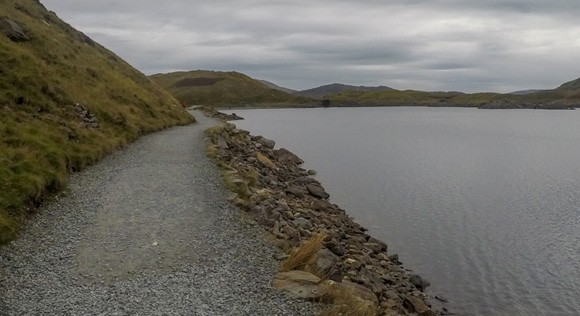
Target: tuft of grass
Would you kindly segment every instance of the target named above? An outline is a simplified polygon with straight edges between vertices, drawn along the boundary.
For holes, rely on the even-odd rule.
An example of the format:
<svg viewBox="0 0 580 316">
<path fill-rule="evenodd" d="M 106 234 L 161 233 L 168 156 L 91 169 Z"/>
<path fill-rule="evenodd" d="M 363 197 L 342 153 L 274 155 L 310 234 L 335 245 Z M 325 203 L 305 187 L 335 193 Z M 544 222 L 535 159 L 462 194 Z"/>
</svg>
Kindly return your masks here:
<svg viewBox="0 0 580 316">
<path fill-rule="evenodd" d="M 30 40 L 25 42 L 14 42 L 0 32 L 0 244 L 12 240 L 28 214 L 48 196 L 61 190 L 66 186 L 68 174 L 94 163 L 109 153 L 124 146 L 141 135 L 171 126 L 191 123 L 193 119 L 176 100 L 152 81 L 111 52 L 61 20 L 36 0 L 6 0 L 0 2 L 2 16 L 13 20 L 23 28 Z M 78 111 L 77 104 L 81 105 L 93 117 L 98 121 L 99 127 L 88 127 Z"/>
<path fill-rule="evenodd" d="M 373 303 L 358 296 L 352 289 L 342 286 L 339 284 L 332 281 L 325 281 L 325 295 L 322 300 L 330 306 L 322 310 L 320 314 L 322 316 L 375 316 L 378 312 L 377 306 Z"/>
<path fill-rule="evenodd" d="M 326 238 L 326 234 L 318 233 L 312 235 L 309 239 L 305 241 L 298 247 L 291 252 L 288 258 L 287 258 L 281 263 L 280 270 L 283 272 L 295 270 L 303 270 L 307 267 L 309 263 L 314 257 L 318 251 L 322 248 L 324 239 Z"/>
<path fill-rule="evenodd" d="M 352 289 L 339 283 L 330 280 L 326 280 L 320 283 L 325 295 L 321 298 L 321 302 L 329 306 L 321 311 L 321 316 L 375 316 L 377 313 L 377 307 L 374 302 L 369 301 L 362 298 Z M 313 271 L 312 266 L 315 256 L 323 246 L 323 242 L 326 237 L 325 233 L 318 233 L 312 235 L 309 239 L 300 244 L 297 248 L 293 249 L 288 257 L 280 264 L 280 271 L 284 272 L 296 270 L 303 270 L 315 274 L 324 279 L 326 276 L 320 275 L 319 271 Z"/>
</svg>

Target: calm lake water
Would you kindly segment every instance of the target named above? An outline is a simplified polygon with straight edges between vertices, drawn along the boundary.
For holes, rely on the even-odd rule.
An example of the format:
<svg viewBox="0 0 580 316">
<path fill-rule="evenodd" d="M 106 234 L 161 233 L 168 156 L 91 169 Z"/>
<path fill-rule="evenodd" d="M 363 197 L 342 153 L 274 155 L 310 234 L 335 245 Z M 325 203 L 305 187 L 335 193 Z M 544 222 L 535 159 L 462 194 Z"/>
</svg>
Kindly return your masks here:
<svg viewBox="0 0 580 316">
<path fill-rule="evenodd" d="M 317 177 L 331 195 L 331 201 L 339 205 L 374 235 L 389 244 L 389 253 L 398 253 L 403 264 L 430 280 L 429 294 L 447 297 L 451 301 L 443 306 L 460 315 L 580 315 L 580 111 L 493 110 L 400 107 L 396 108 L 354 108 L 258 110 L 235 110 L 247 120 L 235 122 L 239 127 L 275 140 L 278 147 L 288 148 L 305 160 L 305 168 L 318 170 Z"/>
</svg>

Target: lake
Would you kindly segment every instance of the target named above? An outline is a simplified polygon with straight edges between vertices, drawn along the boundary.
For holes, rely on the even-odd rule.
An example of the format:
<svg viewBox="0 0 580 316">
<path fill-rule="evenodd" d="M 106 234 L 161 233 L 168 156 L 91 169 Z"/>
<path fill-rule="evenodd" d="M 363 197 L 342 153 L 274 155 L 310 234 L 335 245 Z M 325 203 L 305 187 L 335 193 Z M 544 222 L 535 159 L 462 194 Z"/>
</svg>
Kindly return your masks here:
<svg viewBox="0 0 580 316">
<path fill-rule="evenodd" d="M 338 108 L 316 109 L 234 110 L 246 120 L 233 122 L 239 127 L 275 140 L 278 147 L 285 147 L 305 160 L 304 168 L 318 170 L 317 178 L 331 195 L 331 202 L 338 204 L 375 236 L 389 243 L 389 254 L 398 253 L 403 264 L 428 279 L 433 285 L 426 291 L 431 295 L 441 295 L 450 301 L 444 305 L 452 312 L 463 315 L 580 315 L 580 111 L 502 110 L 483 110 L 460 108 L 393 107 L 389 108 Z"/>
</svg>

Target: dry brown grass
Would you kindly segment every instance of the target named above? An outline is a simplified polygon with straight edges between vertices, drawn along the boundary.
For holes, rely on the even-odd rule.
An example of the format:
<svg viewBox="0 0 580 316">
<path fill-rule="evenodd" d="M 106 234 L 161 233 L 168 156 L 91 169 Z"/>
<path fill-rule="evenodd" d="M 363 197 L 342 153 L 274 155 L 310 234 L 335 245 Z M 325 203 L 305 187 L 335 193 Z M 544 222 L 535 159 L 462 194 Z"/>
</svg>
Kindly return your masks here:
<svg viewBox="0 0 580 316">
<path fill-rule="evenodd" d="M 312 236 L 293 251 L 290 253 L 289 257 L 282 262 L 280 270 L 284 272 L 288 271 L 297 270 L 303 270 L 314 257 L 318 251 L 322 248 L 323 241 L 327 235 L 319 233 Z"/>
<path fill-rule="evenodd" d="M 357 291 L 334 281 L 327 280 L 322 283 L 325 293 L 320 302 L 328 305 L 328 307 L 322 310 L 320 315 L 325 316 L 373 316 L 377 315 L 377 307 L 375 303 L 362 297 Z M 280 269 L 283 272 L 295 270 L 304 270 L 316 274 L 323 279 L 326 277 L 313 269 L 313 263 L 317 254 L 323 246 L 323 242 L 326 237 L 325 233 L 316 233 L 298 247 L 291 251 L 290 256 L 282 262 Z"/>
</svg>

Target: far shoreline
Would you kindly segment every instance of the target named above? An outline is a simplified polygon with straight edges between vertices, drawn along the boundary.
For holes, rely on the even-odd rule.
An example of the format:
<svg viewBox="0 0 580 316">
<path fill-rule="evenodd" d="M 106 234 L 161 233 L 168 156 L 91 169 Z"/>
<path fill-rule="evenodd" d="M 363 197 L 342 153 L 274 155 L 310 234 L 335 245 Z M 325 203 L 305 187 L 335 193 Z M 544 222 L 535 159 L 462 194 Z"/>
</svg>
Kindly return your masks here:
<svg viewBox="0 0 580 316">
<path fill-rule="evenodd" d="M 396 108 L 405 107 L 428 108 L 465 108 L 483 110 L 534 110 L 557 111 L 568 111 L 575 110 L 580 107 L 580 105 L 576 107 L 565 106 L 552 108 L 548 107 L 491 107 L 464 105 L 445 105 L 423 104 L 410 104 L 388 105 L 374 105 L 370 104 L 358 105 L 332 105 L 328 106 L 316 105 L 287 105 L 281 106 L 266 104 L 262 105 L 237 106 L 227 105 L 226 106 L 220 105 L 213 106 L 201 105 L 193 105 L 192 108 L 205 107 L 210 107 L 220 111 L 225 110 L 225 111 L 246 110 L 273 109 L 299 109 L 350 108 Z"/>
</svg>

